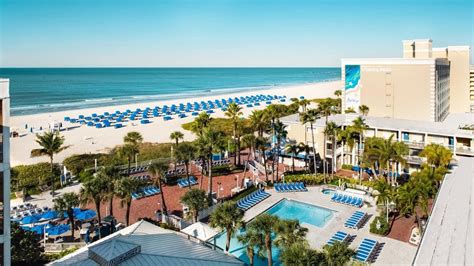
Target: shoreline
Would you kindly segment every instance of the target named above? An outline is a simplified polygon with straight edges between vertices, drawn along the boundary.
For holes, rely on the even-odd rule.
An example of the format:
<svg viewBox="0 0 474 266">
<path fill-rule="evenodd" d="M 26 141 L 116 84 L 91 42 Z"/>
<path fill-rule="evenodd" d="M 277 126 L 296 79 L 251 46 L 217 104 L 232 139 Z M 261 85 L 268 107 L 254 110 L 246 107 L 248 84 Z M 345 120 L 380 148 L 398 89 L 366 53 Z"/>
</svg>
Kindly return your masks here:
<svg viewBox="0 0 474 266">
<path fill-rule="evenodd" d="M 64 128 L 72 125 L 63 121 L 65 116 L 76 117 L 80 114 L 89 115 L 93 113 L 113 112 L 117 110 L 123 110 L 150 107 L 175 104 L 205 100 L 212 100 L 230 97 L 263 94 L 269 94 L 283 96 L 287 96 L 286 104 L 290 103 L 289 99 L 303 96 L 308 99 L 332 97 L 335 90 L 343 88 L 339 80 L 298 85 L 275 87 L 267 89 L 210 95 L 191 98 L 178 98 L 170 100 L 154 101 L 150 102 L 82 109 L 28 115 L 14 116 L 10 118 L 11 131 L 16 130 L 24 137 L 11 138 L 11 166 L 49 161 L 46 157 L 30 158 L 30 151 L 38 146 L 35 141 L 35 135 L 24 129 L 26 124 L 30 127 L 47 129 L 49 124 L 54 121 L 63 123 Z M 171 132 L 179 130 L 184 133 L 184 140 L 194 140 L 194 135 L 190 132 L 182 129 L 181 125 L 194 120 L 194 117 L 190 116 L 181 119 L 174 116 L 172 120 L 166 122 L 160 117 L 150 119 L 152 123 L 143 125 L 137 121 L 119 129 L 112 128 L 99 128 L 83 126 L 60 132 L 65 138 L 65 145 L 71 145 L 71 147 L 55 156 L 55 162 L 59 162 L 70 155 L 86 153 L 106 152 L 117 145 L 122 144 L 124 135 L 131 131 L 137 131 L 141 133 L 145 142 L 170 142 L 169 136 Z M 261 106 L 250 108 L 243 106 L 243 116 L 247 117 L 252 110 L 263 109 L 267 105 L 263 104 Z M 224 117 L 223 110 L 217 109 L 211 117 Z"/>
</svg>

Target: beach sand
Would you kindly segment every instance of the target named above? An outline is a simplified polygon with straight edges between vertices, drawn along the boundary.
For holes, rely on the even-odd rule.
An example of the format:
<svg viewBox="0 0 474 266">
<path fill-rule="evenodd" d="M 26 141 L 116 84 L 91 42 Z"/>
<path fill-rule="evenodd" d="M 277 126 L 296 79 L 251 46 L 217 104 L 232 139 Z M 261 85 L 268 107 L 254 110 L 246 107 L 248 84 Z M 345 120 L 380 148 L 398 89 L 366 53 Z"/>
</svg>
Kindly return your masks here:
<svg viewBox="0 0 474 266">
<path fill-rule="evenodd" d="M 22 137 L 11 138 L 11 166 L 49 161 L 47 157 L 30 158 L 30 150 L 39 147 L 35 141 L 35 135 L 24 130 L 26 124 L 30 127 L 38 128 L 41 126 L 47 129 L 49 124 L 54 121 L 62 122 L 64 127 L 75 125 L 63 121 L 65 116 L 76 117 L 80 114 L 88 115 L 95 113 L 113 112 L 117 110 L 121 110 L 141 108 L 175 104 L 205 100 L 203 101 L 239 96 L 266 94 L 287 96 L 287 104 L 291 103 L 290 98 L 303 96 L 308 99 L 332 97 L 335 90 L 343 88 L 340 81 L 332 81 L 318 83 L 290 86 L 228 94 L 210 95 L 203 97 L 150 102 L 118 106 L 112 106 L 38 114 L 34 115 L 16 116 L 11 117 L 10 122 L 12 130 L 19 130 Z M 153 123 L 142 125 L 136 120 L 133 127 L 129 122 L 124 128 L 116 129 L 111 127 L 98 129 L 94 127 L 83 126 L 60 132 L 65 138 L 65 145 L 70 145 L 69 148 L 55 156 L 55 162 L 60 162 L 69 155 L 87 153 L 106 152 L 117 145 L 122 144 L 124 135 L 131 131 L 137 131 L 142 134 L 145 142 L 170 142 L 170 133 L 178 130 L 184 133 L 184 140 L 194 140 L 194 134 L 181 128 L 182 124 L 192 121 L 194 117 L 190 116 L 181 119 L 174 116 L 172 120 L 166 122 L 160 117 L 150 119 Z M 244 117 L 248 116 L 253 110 L 266 108 L 264 103 L 260 106 L 251 108 L 243 107 Z M 217 109 L 211 117 L 224 117 L 223 111 Z"/>
</svg>

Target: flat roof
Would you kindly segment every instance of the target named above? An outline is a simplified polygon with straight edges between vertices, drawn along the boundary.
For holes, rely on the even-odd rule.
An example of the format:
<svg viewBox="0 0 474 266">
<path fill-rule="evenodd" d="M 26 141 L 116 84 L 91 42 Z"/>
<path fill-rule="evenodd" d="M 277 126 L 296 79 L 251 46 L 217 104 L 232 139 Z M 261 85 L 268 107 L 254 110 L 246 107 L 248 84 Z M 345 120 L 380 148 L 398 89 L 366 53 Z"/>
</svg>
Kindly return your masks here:
<svg viewBox="0 0 474 266">
<path fill-rule="evenodd" d="M 470 121 L 474 121 L 474 112 L 461 115 L 452 114 L 454 119 L 446 119 L 447 122 L 436 122 L 412 120 L 389 118 L 366 116 L 364 118 L 367 125 L 371 128 L 406 131 L 416 133 L 444 136 L 452 136 L 468 138 L 474 138 L 474 133 L 471 131 L 458 129 L 459 125 L 467 124 Z M 339 125 L 349 125 L 353 123 L 351 122 L 359 116 L 356 114 L 338 114 L 329 117 L 329 121 L 332 121 Z M 280 119 L 282 122 L 291 124 L 300 123 L 299 114 L 293 114 Z M 315 125 L 318 127 L 325 127 L 325 119 L 321 118 L 316 121 Z"/>
<path fill-rule="evenodd" d="M 433 64 L 437 62 L 435 61 L 440 59 L 438 58 L 345 58 L 340 60 L 342 65 L 353 64 L 389 64 L 396 65 L 407 64 L 418 65 Z"/>
<path fill-rule="evenodd" d="M 473 234 L 472 227 L 473 221 L 472 204 L 473 200 L 472 185 L 474 177 L 474 158 L 464 157 L 460 157 L 458 161 L 458 166 L 450 173 L 445 177 L 438 195 L 423 238 L 414 261 L 414 265 L 473 265 L 472 254 L 473 247 L 472 244 Z"/>
</svg>

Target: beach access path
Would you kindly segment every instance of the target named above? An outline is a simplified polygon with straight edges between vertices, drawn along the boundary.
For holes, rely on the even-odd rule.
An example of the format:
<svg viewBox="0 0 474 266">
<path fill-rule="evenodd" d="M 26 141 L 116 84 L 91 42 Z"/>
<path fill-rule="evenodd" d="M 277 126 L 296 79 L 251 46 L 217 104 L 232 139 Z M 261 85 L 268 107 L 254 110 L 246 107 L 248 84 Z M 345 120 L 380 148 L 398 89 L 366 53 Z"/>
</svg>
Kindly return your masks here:
<svg viewBox="0 0 474 266">
<path fill-rule="evenodd" d="M 19 130 L 24 136 L 11 139 L 11 166 L 49 161 L 47 157 L 30 157 L 31 150 L 39 147 L 35 140 L 35 134 L 27 133 L 24 129 L 26 123 L 29 127 L 40 128 L 38 127 L 48 128 L 49 124 L 55 121 L 63 123 L 64 128 L 73 125 L 63 121 L 65 116 L 76 117 L 80 114 L 89 115 L 93 113 L 115 112 L 115 110 L 121 110 L 141 108 L 175 104 L 198 101 L 198 102 L 232 97 L 263 94 L 286 96 L 287 100 L 284 104 L 291 104 L 290 98 L 298 98 L 303 95 L 306 99 L 333 97 L 335 90 L 342 89 L 341 81 L 324 82 L 274 88 L 270 89 L 228 94 L 210 95 L 206 97 L 190 98 L 135 104 L 66 111 L 22 116 L 15 116 L 10 119 L 11 128 Z M 129 131 L 137 131 L 141 133 L 145 142 L 170 142 L 169 135 L 176 130 L 184 133 L 184 140 L 189 141 L 193 140 L 195 136 L 190 132 L 183 129 L 180 125 L 193 121 L 195 117 L 189 116 L 185 118 L 179 118 L 175 115 L 171 121 L 164 121 L 162 117 L 152 118 L 150 124 L 140 124 L 138 120 L 132 125 L 128 125 L 122 128 L 116 129 L 112 127 L 98 129 L 94 127 L 82 126 L 60 132 L 65 138 L 65 145 L 71 145 L 68 149 L 55 156 L 55 162 L 60 162 L 71 155 L 88 153 L 107 152 L 112 148 L 123 143 L 123 138 Z M 243 113 L 246 118 L 253 110 L 266 108 L 264 103 L 260 106 L 248 108 L 243 106 Z M 224 112 L 218 109 L 211 117 L 224 117 Z"/>
</svg>

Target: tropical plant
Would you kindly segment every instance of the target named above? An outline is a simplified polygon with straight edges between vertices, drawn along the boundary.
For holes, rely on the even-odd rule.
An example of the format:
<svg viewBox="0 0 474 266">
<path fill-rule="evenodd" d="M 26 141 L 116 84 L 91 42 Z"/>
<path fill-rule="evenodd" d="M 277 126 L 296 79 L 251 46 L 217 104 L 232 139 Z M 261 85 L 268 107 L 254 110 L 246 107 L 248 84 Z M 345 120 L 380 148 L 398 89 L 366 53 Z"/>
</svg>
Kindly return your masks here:
<svg viewBox="0 0 474 266">
<path fill-rule="evenodd" d="M 347 244 L 342 242 L 337 241 L 330 245 L 325 245 L 323 249 L 326 259 L 326 265 L 333 266 L 346 265 L 356 253 L 354 250 L 349 248 Z"/>
<path fill-rule="evenodd" d="M 252 133 L 248 134 L 247 134 L 242 137 L 242 142 L 249 148 L 248 159 L 246 160 L 250 160 L 250 158 L 251 154 L 255 152 L 256 139 L 257 137 Z"/>
<path fill-rule="evenodd" d="M 274 240 L 275 246 L 282 248 L 287 248 L 296 243 L 301 243 L 306 241 L 306 236 L 308 229 L 300 225 L 299 221 L 295 219 L 296 220 L 280 220 L 275 224 L 274 229 L 276 236 Z"/>
<path fill-rule="evenodd" d="M 170 139 L 175 141 L 175 148 L 177 148 L 179 144 L 179 140 L 182 140 L 184 138 L 184 134 L 181 132 L 179 131 L 175 131 L 170 134 Z"/>
<path fill-rule="evenodd" d="M 135 145 L 128 143 L 118 147 L 117 151 L 117 155 L 122 158 L 126 158 L 128 167 L 127 170 L 128 175 L 130 175 L 131 167 L 131 163 L 133 158 L 139 151 L 138 147 Z"/>
<path fill-rule="evenodd" d="M 280 261 L 285 265 L 326 265 L 326 261 L 324 253 L 318 251 L 310 248 L 307 242 L 297 242 L 288 247 L 281 250 L 280 257 Z"/>
<path fill-rule="evenodd" d="M 316 121 L 320 116 L 318 110 L 314 109 L 310 109 L 300 115 L 300 119 L 303 124 L 309 123 L 310 125 L 311 134 L 312 140 L 313 160 L 314 174 L 318 173 L 317 172 L 316 161 L 316 151 L 314 135 L 314 124 Z M 305 131 L 306 133 L 306 128 Z"/>
<path fill-rule="evenodd" d="M 357 117 L 353 122 L 353 123 L 350 127 L 352 131 L 358 138 L 358 148 L 357 153 L 358 157 L 359 173 L 359 185 L 362 181 L 362 174 L 361 159 L 362 145 L 364 142 L 364 133 L 368 128 L 367 123 L 366 125 L 365 121 L 366 120 L 361 117 Z"/>
<path fill-rule="evenodd" d="M 193 126 L 193 131 L 197 132 L 199 134 L 197 135 L 202 135 L 204 129 L 208 127 L 209 127 L 210 124 L 212 119 L 208 113 L 206 112 L 202 112 L 195 118 L 192 128 Z"/>
<path fill-rule="evenodd" d="M 305 160 L 305 169 L 308 169 L 308 158 L 309 154 L 312 150 L 312 147 L 308 146 L 310 145 L 305 144 L 302 142 L 301 141 L 298 145 L 298 148 L 300 152 L 304 152 Z"/>
<path fill-rule="evenodd" d="M 74 225 L 75 218 L 74 217 L 74 208 L 78 207 L 80 203 L 80 200 L 79 195 L 73 192 L 67 192 L 69 193 L 65 193 L 58 197 L 53 200 L 54 206 L 54 210 L 58 212 L 60 217 L 64 219 L 64 214 L 68 214 L 67 215 L 70 225 L 72 233 L 72 238 L 74 239 L 75 226 Z"/>
<path fill-rule="evenodd" d="M 226 231 L 226 246 L 225 251 L 228 252 L 230 247 L 230 242 L 232 237 L 238 229 L 242 227 L 243 223 L 243 218 L 244 214 L 242 210 L 238 208 L 236 203 L 232 201 L 227 201 L 220 205 L 211 213 L 210 218 L 210 226 L 214 228 L 218 228 Z"/>
<path fill-rule="evenodd" d="M 386 217 L 378 216 L 374 218 L 370 225 L 370 232 L 374 234 L 382 235 L 384 236 L 388 234 L 390 230 L 390 226 L 388 222 L 385 218 Z"/>
<path fill-rule="evenodd" d="M 249 265 L 252 266 L 254 265 L 255 250 L 257 250 L 257 254 L 259 254 L 261 249 L 263 249 L 264 245 L 265 245 L 264 240 L 262 236 L 259 232 L 254 229 L 250 228 L 247 228 L 244 234 L 238 235 L 237 237 L 238 241 L 244 245 L 246 245 L 246 252 L 249 259 Z"/>
<path fill-rule="evenodd" d="M 126 227 L 129 223 L 130 212 L 132 200 L 132 193 L 137 191 L 145 185 L 144 182 L 134 178 L 135 177 L 126 176 L 116 181 L 115 185 L 115 195 L 120 199 L 121 207 L 126 207 L 125 218 L 124 216 Z"/>
<path fill-rule="evenodd" d="M 36 141 L 42 148 L 31 150 L 31 156 L 34 157 L 44 156 L 48 156 L 50 160 L 51 180 L 51 187 L 52 191 L 51 192 L 54 197 L 54 171 L 53 167 L 54 155 L 70 147 L 64 145 L 64 137 L 60 136 L 59 132 L 46 132 L 42 135 L 36 133 Z"/>
<path fill-rule="evenodd" d="M 163 187 L 163 182 L 166 176 L 166 172 L 168 169 L 168 162 L 164 161 L 159 161 L 161 162 L 156 162 L 151 164 L 149 167 L 148 172 L 153 176 L 155 185 L 157 185 L 160 191 L 161 200 L 161 204 L 163 212 L 162 213 L 163 215 L 167 215 L 167 208 L 165 200 L 164 192 Z M 181 145 L 177 147 L 179 148 L 184 145 Z"/>
<path fill-rule="evenodd" d="M 279 221 L 279 217 L 264 213 L 257 216 L 252 222 L 248 224 L 247 228 L 259 234 L 261 239 L 263 239 L 264 244 L 260 251 L 262 253 L 266 252 L 266 256 L 268 261 L 268 265 L 270 266 L 273 264 L 272 253 L 272 239 L 271 237 L 275 227 Z"/>
<path fill-rule="evenodd" d="M 181 203 L 185 204 L 189 209 L 191 213 L 193 219 L 193 223 L 198 221 L 199 212 L 204 209 L 208 206 L 208 203 L 205 191 L 199 189 L 195 189 L 193 188 L 189 190 L 181 197 Z"/>
<path fill-rule="evenodd" d="M 265 153 L 267 149 L 268 138 L 262 137 L 257 137 L 255 144 L 257 150 L 258 148 L 260 155 L 262 159 L 263 164 L 265 173 L 265 180 L 268 184 L 269 179 L 268 181 L 267 161 L 266 155 Z"/>
<path fill-rule="evenodd" d="M 423 150 L 421 151 L 419 155 L 426 158 L 428 164 L 437 168 L 443 167 L 447 167 L 450 163 L 452 159 L 453 154 L 452 154 L 451 150 L 439 144 L 435 144 L 433 143 L 425 146 Z"/>
<path fill-rule="evenodd" d="M 189 186 L 189 188 L 191 188 L 191 184 L 189 174 L 189 165 L 192 160 L 196 158 L 197 149 L 196 148 L 192 143 L 185 142 L 178 146 L 178 147 L 174 152 L 176 160 L 182 162 L 185 166 L 186 176 L 188 180 Z"/>
<path fill-rule="evenodd" d="M 237 153 L 235 157 L 234 158 L 234 164 L 236 165 L 240 165 L 240 146 L 239 148 L 237 139 L 241 136 L 238 136 L 237 132 L 237 128 L 242 115 L 243 115 L 242 109 L 243 108 L 238 105 L 233 102 L 228 105 L 226 112 L 225 110 L 225 116 L 230 117 L 228 118 L 232 121 L 233 127 L 233 139 L 235 147 L 237 147 Z M 237 156 L 238 158 L 238 164 L 237 161 Z"/>
<path fill-rule="evenodd" d="M 326 98 L 319 102 L 318 108 L 318 112 L 320 115 L 325 117 L 325 125 L 327 128 L 329 116 L 333 114 L 338 113 L 338 104 L 335 100 L 335 99 L 330 98 Z M 323 152 L 323 170 L 325 177 L 327 173 L 326 151 L 327 147 L 327 133 L 326 135 L 327 129 L 322 132 L 324 133 Z"/>
<path fill-rule="evenodd" d="M 108 180 L 101 175 L 97 175 L 90 180 L 82 184 L 82 188 L 80 189 L 79 196 L 81 204 L 85 205 L 89 203 L 94 203 L 98 218 L 99 222 L 101 219 L 100 206 L 102 202 L 107 196 Z"/>
<path fill-rule="evenodd" d="M 335 122 L 332 121 L 327 123 L 324 132 L 325 135 L 330 137 L 331 139 L 332 150 L 331 155 L 332 155 L 331 164 L 331 178 L 332 180 L 334 176 L 334 172 L 337 171 L 336 152 L 337 154 L 337 137 L 340 134 L 341 130 L 340 126 L 335 123 Z"/>
<path fill-rule="evenodd" d="M 143 142 L 143 138 L 141 134 L 140 133 L 135 131 L 130 131 L 132 132 L 129 132 L 125 135 L 123 140 L 125 144 L 129 144 L 138 145 L 142 143 Z"/>
<path fill-rule="evenodd" d="M 288 132 L 287 132 L 286 128 L 287 126 L 280 121 L 279 120 L 273 125 L 274 129 L 274 133 L 276 138 L 276 148 L 275 157 L 273 161 L 274 164 L 276 160 L 277 167 L 276 168 L 276 181 L 278 181 L 279 173 L 279 159 L 281 151 L 281 145 L 282 141 L 286 140 Z M 275 182 L 275 180 L 272 181 Z"/>
<path fill-rule="evenodd" d="M 377 199 L 377 204 L 383 204 L 386 209 L 386 219 L 388 223 L 389 209 L 389 204 L 395 197 L 395 191 L 391 185 L 383 179 L 379 179 L 381 180 L 377 180 L 374 184 L 374 189 L 378 192 Z"/>
<path fill-rule="evenodd" d="M 359 107 L 359 111 L 363 116 L 367 116 L 369 112 L 369 108 L 370 109 L 368 106 L 364 105 L 360 105 Z"/>
<path fill-rule="evenodd" d="M 257 131 L 257 133 L 259 137 L 263 137 L 264 132 L 266 131 L 269 126 L 269 123 L 267 113 L 265 110 L 253 110 L 249 117 L 250 121 L 251 121 L 251 125 L 254 131 Z"/>
<path fill-rule="evenodd" d="M 42 247 L 40 243 L 37 239 L 37 235 L 33 232 L 24 230 L 20 227 L 18 223 L 13 222 L 11 225 L 11 260 L 13 265 L 38 265 L 42 264 L 44 248 Z"/>
<path fill-rule="evenodd" d="M 295 159 L 301 151 L 300 149 L 300 145 L 294 144 L 296 143 L 288 143 L 285 147 L 285 152 L 291 154 L 292 162 L 292 171 L 295 171 Z"/>
<path fill-rule="evenodd" d="M 112 216 L 114 215 L 113 210 L 114 208 L 113 201 L 115 194 L 115 188 L 116 180 L 120 179 L 122 177 L 121 172 L 119 168 L 113 166 L 109 166 L 101 169 L 97 172 L 97 177 L 106 180 L 107 185 L 105 191 L 104 190 L 105 196 L 104 200 L 108 200 L 108 214 Z"/>
</svg>

